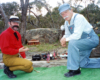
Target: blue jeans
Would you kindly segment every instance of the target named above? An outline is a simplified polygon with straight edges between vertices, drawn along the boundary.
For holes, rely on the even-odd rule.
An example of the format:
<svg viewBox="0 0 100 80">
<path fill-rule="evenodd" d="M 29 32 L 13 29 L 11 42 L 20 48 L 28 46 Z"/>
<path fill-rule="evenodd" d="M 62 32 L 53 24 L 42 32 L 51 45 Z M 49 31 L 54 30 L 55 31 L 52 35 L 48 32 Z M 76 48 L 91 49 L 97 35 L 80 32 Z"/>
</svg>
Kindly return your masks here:
<svg viewBox="0 0 100 80">
<path fill-rule="evenodd" d="M 100 58 L 89 58 L 91 52 L 93 48 L 95 48 L 99 43 L 99 38 L 95 35 L 94 37 L 90 38 L 81 39 L 77 40 L 70 40 L 68 46 L 68 56 L 67 65 L 67 69 L 72 70 L 76 70 L 80 67 L 85 68 L 100 68 Z"/>
</svg>

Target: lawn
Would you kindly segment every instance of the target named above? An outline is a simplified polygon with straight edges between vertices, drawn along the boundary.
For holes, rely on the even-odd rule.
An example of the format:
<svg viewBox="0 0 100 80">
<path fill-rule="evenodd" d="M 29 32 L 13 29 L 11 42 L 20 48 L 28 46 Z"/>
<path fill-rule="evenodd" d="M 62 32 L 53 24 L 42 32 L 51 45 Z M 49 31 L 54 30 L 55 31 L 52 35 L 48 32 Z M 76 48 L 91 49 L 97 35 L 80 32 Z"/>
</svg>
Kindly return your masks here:
<svg viewBox="0 0 100 80">
<path fill-rule="evenodd" d="M 0 80 L 100 80 L 100 69 L 83 69 L 82 67 L 81 71 L 81 75 L 73 76 L 75 77 L 69 77 L 71 78 L 64 77 L 64 73 L 68 72 L 68 69 L 67 71 L 66 66 L 56 66 L 58 67 L 44 68 L 45 67 L 36 68 L 34 69 L 41 72 L 39 73 L 38 73 L 34 71 L 31 73 L 26 73 L 22 71 L 15 71 L 14 74 L 18 76 L 16 77 L 18 78 L 10 79 L 3 73 L 3 69 L 0 70 Z"/>
</svg>

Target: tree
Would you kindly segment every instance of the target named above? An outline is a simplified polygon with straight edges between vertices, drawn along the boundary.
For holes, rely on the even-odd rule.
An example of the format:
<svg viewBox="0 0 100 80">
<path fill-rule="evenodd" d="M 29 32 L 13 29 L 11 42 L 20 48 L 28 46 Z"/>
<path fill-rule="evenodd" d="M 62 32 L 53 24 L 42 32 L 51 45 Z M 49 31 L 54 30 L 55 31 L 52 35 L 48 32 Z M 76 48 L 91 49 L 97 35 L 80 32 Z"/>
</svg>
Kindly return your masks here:
<svg viewBox="0 0 100 80">
<path fill-rule="evenodd" d="M 2 6 L 5 12 L 8 17 L 11 15 L 16 15 L 18 13 L 19 9 L 19 4 L 15 3 L 17 2 L 8 3 L 10 2 L 6 3 L 2 3 Z"/>
<path fill-rule="evenodd" d="M 37 9 L 41 9 L 43 6 L 48 12 L 48 13 L 50 16 L 52 22 L 53 23 L 49 25 L 51 25 L 51 29 L 52 27 L 55 28 L 55 24 L 53 19 L 52 16 L 50 9 L 52 7 L 48 5 L 50 4 L 47 4 L 46 0 L 36 0 L 33 2 L 31 3 L 34 4 L 39 8 Z"/>
<path fill-rule="evenodd" d="M 4 23 L 5 23 L 4 29 L 8 28 L 8 20 L 7 15 L 6 15 L 4 10 L 3 9 L 1 3 L 0 5 L 0 12 L 3 19 L 4 19 Z"/>
<path fill-rule="evenodd" d="M 85 8 L 81 11 L 81 15 L 82 13 L 88 20 L 91 24 L 96 24 L 96 22 L 100 21 L 100 18 L 98 17 L 100 13 L 100 8 L 96 5 L 92 3 L 93 4 L 90 4 Z"/>
<path fill-rule="evenodd" d="M 18 12 L 19 6 L 16 2 L 11 2 L 13 3 L 4 3 L 0 4 L 0 17 L 1 21 L 0 22 L 4 23 L 6 24 L 0 24 L 0 28 L 2 25 L 2 31 L 4 28 L 4 31 L 7 27 L 8 29 L 8 17 L 11 15 L 13 15 Z M 4 26 L 4 27 L 3 28 L 3 26 Z"/>
<path fill-rule="evenodd" d="M 22 13 L 21 23 L 21 27 L 20 31 L 22 39 L 22 43 L 25 44 L 25 40 L 26 28 L 26 19 L 27 11 L 29 3 L 29 0 L 25 0 L 25 3 L 24 0 L 20 0 Z"/>
<path fill-rule="evenodd" d="M 64 20 L 59 14 L 58 7 L 56 7 L 52 10 L 52 14 L 51 12 L 54 22 L 55 22 L 55 28 L 60 28 L 61 25 L 64 24 Z M 47 18 L 47 22 L 48 20 L 50 24 L 50 18 L 48 13 L 45 17 Z M 48 25 L 48 24 L 47 23 L 47 25 Z"/>
<path fill-rule="evenodd" d="M 30 3 L 29 6 L 29 14 L 28 23 L 30 23 L 32 25 L 36 27 L 42 27 L 41 24 L 40 20 L 38 15 L 31 10 L 33 8 L 32 5 L 34 3 Z M 34 22 L 34 20 L 35 19 L 31 20 L 30 19 L 30 13 L 34 14 L 35 18 L 36 18 Z M 40 10 L 39 9 L 39 11 L 40 11 Z"/>
<path fill-rule="evenodd" d="M 74 12 L 80 12 L 80 8 L 83 7 L 79 4 L 81 4 L 83 0 L 69 0 L 68 2 L 72 8 Z"/>
</svg>

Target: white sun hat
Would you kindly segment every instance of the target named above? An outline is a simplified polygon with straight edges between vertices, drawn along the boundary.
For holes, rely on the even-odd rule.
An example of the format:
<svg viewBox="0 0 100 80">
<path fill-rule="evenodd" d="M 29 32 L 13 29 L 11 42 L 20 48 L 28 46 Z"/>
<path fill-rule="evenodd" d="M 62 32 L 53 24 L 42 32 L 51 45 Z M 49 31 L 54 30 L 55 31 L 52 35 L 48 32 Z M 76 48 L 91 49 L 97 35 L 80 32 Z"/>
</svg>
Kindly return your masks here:
<svg viewBox="0 0 100 80">
<path fill-rule="evenodd" d="M 20 23 L 19 18 L 20 17 L 12 15 L 11 17 L 10 15 L 9 21 Z"/>
</svg>

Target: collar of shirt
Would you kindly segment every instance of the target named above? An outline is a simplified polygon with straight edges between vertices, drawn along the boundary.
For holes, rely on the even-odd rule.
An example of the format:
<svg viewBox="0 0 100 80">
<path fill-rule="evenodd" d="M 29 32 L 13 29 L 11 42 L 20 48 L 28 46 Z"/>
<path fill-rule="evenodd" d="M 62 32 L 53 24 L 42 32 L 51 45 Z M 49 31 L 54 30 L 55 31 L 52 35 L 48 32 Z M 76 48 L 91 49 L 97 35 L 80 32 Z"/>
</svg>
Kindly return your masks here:
<svg viewBox="0 0 100 80">
<path fill-rule="evenodd" d="M 14 32 L 11 28 L 10 26 L 7 30 L 8 31 L 13 34 Z"/>
<path fill-rule="evenodd" d="M 74 21 L 73 20 L 76 13 L 73 13 L 73 15 L 71 19 L 70 24 L 68 22 L 68 26 L 70 26 L 74 24 Z"/>
</svg>

